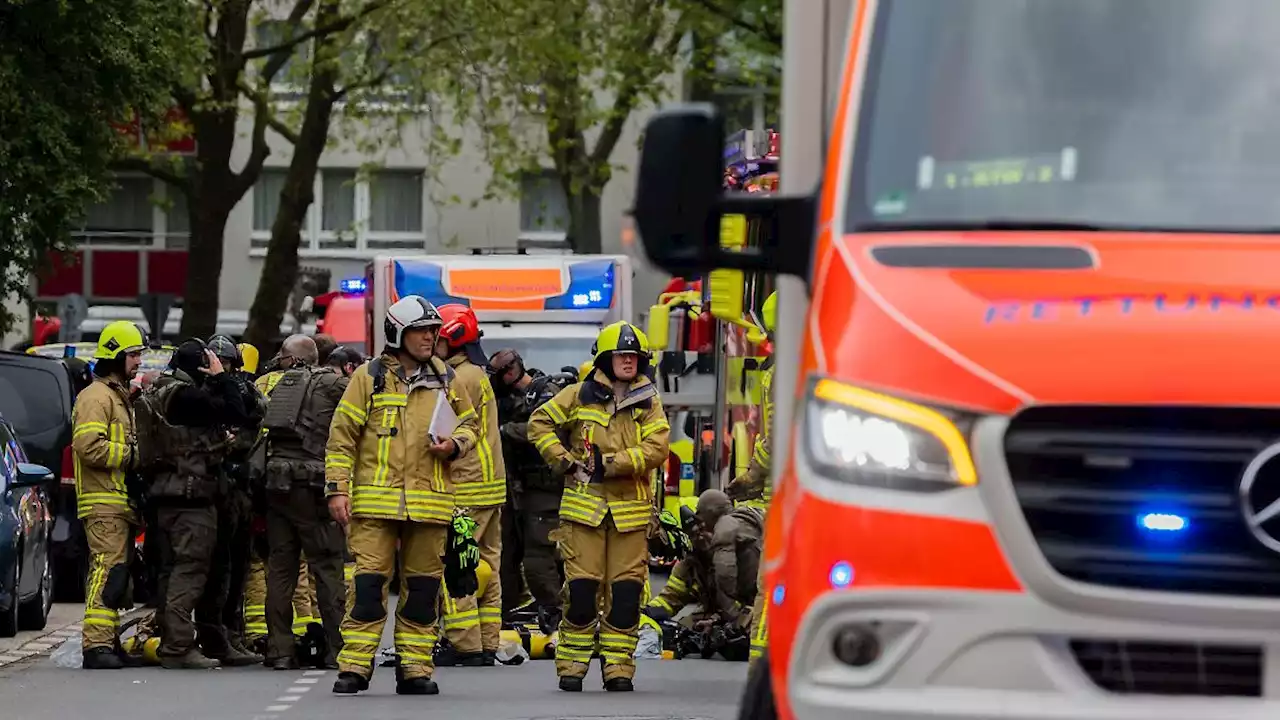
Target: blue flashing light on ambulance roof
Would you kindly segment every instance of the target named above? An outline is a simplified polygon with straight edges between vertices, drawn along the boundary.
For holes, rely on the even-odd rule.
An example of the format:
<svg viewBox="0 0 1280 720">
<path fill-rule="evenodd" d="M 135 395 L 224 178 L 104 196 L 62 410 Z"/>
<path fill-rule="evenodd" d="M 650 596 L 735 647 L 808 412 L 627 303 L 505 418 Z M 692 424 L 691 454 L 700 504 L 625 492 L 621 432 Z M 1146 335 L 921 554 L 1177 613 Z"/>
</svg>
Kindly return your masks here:
<svg viewBox="0 0 1280 720">
<path fill-rule="evenodd" d="M 367 289 L 367 284 L 365 278 L 348 278 L 340 281 L 339 288 L 341 293 L 351 295 L 355 295 L 364 294 Z"/>
<path fill-rule="evenodd" d="M 1189 525 L 1187 518 L 1181 515 L 1167 512 L 1149 512 L 1138 515 L 1138 524 L 1144 530 L 1155 533 L 1166 534 L 1178 533 L 1186 530 Z"/>
</svg>

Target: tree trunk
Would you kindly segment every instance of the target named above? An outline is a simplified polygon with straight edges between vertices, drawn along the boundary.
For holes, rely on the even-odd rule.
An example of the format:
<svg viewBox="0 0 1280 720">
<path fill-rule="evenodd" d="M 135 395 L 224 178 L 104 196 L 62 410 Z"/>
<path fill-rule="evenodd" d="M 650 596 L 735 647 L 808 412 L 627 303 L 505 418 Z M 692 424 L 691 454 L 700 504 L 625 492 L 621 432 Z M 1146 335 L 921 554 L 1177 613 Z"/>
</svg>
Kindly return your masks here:
<svg viewBox="0 0 1280 720">
<path fill-rule="evenodd" d="M 207 338 L 216 332 L 220 278 L 223 263 L 225 230 L 231 211 L 240 198 L 232 188 L 233 180 L 229 163 L 235 137 L 236 112 L 207 111 L 194 118 L 198 138 L 197 159 L 192 171 L 188 202 L 190 225 L 187 273 L 180 333 L 183 337 Z"/>
<path fill-rule="evenodd" d="M 309 86 L 306 110 L 282 191 L 259 283 L 250 312 L 245 342 L 260 348 L 268 346 L 277 338 L 288 300 L 298 274 L 301 231 L 308 209 L 314 200 L 314 179 L 318 170 L 318 164 L 327 142 L 334 105 L 338 98 L 335 92 L 336 70 L 332 62 L 318 62 L 314 68 Z M 324 19 L 323 8 L 319 21 Z M 318 46 L 317 57 L 322 56 Z"/>
<path fill-rule="evenodd" d="M 584 186 L 578 194 L 569 198 L 569 229 L 568 236 L 574 252 L 578 254 L 598 254 L 602 252 L 601 195 Z"/>
</svg>

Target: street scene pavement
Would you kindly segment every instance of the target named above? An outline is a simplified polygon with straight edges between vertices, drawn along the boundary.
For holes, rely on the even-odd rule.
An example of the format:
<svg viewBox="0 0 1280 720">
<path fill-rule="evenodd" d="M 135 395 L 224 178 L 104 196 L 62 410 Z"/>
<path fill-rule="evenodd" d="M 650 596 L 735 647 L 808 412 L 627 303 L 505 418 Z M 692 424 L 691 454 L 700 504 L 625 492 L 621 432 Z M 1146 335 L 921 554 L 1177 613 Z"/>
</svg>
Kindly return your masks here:
<svg viewBox="0 0 1280 720">
<path fill-rule="evenodd" d="M 382 720 L 420 720 L 424 715 L 472 720 L 578 719 L 599 718 L 685 720 L 726 720 L 737 717 L 737 704 L 747 670 L 746 664 L 711 660 L 639 660 L 634 694 L 603 693 L 596 664 L 582 694 L 559 692 L 552 660 L 527 661 L 521 666 L 481 668 L 443 668 L 436 673 L 442 694 L 432 697 L 402 697 L 395 694 L 394 668 L 378 668 L 369 691 L 356 696 L 336 696 L 329 692 L 336 672 L 319 670 L 273 671 L 258 667 L 196 671 L 176 671 L 153 668 L 95 671 L 57 667 L 51 656 L 62 642 L 78 638 L 80 605 L 58 605 L 46 631 L 0 644 L 0 717 L 18 720 L 59 720 L 90 715 L 101 720 L 304 720 L 361 717 Z M 33 646 L 38 649 L 20 659 L 13 659 Z M 384 645 L 391 643 L 389 626 Z"/>
</svg>

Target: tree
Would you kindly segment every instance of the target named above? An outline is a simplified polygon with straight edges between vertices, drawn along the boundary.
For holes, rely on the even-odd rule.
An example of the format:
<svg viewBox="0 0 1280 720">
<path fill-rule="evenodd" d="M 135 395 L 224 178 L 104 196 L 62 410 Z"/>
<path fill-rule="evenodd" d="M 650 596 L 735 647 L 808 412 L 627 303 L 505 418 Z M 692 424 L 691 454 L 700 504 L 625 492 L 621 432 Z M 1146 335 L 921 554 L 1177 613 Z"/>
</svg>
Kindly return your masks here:
<svg viewBox="0 0 1280 720">
<path fill-rule="evenodd" d="M 0 298 L 30 295 L 30 276 L 47 263 L 52 252 L 68 249 L 68 240 L 87 206 L 103 199 L 111 188 L 110 164 L 125 144 L 111 123 L 129 120 L 135 109 L 149 114 L 166 106 L 169 88 L 185 67 L 187 8 L 170 0 L 124 0 L 96 1 L 12 0 L 0 4 L 0 267 L 7 269 L 0 278 Z M 0 334 L 7 330 L 15 320 L 0 302 Z"/>
<path fill-rule="evenodd" d="M 275 339 L 298 271 L 301 226 L 314 199 L 313 183 L 321 156 L 330 138 L 336 106 L 343 103 L 343 116 L 349 125 L 370 121 L 378 130 L 373 134 L 391 138 L 397 122 L 420 112 L 428 79 L 447 64 L 447 57 L 435 58 L 437 50 L 461 36 L 464 25 L 458 22 L 464 15 L 446 11 L 453 3 L 403 2 L 351 8 L 345 13 L 340 0 L 321 0 L 314 22 L 317 27 L 343 27 L 343 31 L 315 36 L 306 70 L 306 95 L 294 114 L 301 117 L 295 127 L 271 106 L 269 86 L 244 87 L 259 113 L 272 117 L 272 126 L 293 144 L 293 152 L 273 224 L 263 270 L 252 306 L 244 340 L 261 348 Z M 289 34 L 302 35 L 307 30 L 300 22 Z M 347 127 L 347 137 L 361 129 Z M 388 104 L 388 85 L 395 86 Z"/>
<path fill-rule="evenodd" d="M 185 8 L 188 26 L 196 29 L 192 51 L 200 60 L 198 70 L 170 88 L 171 97 L 188 121 L 169 132 L 189 132 L 196 142 L 196 154 L 190 162 L 180 163 L 162 153 L 139 155 L 117 164 L 118 168 L 144 170 L 186 196 L 191 232 L 181 334 L 204 337 L 215 332 L 225 229 L 232 209 L 255 184 L 271 151 L 266 134 L 270 128 L 288 140 L 293 137 L 264 96 L 249 90 L 257 102 L 243 102 L 250 74 L 259 87 L 268 87 L 290 60 L 296 49 L 313 40 L 345 33 L 360 18 L 392 4 L 392 0 L 345 1 L 321 4 L 333 10 L 323 22 L 317 22 L 316 0 L 294 0 L 286 4 L 262 0 L 201 0 L 191 3 L 175 3 Z M 249 32 L 272 11 L 288 10 L 279 20 L 287 31 L 279 41 L 262 46 L 246 47 Z M 232 162 L 240 115 L 245 109 L 253 114 L 247 161 L 237 170 Z"/>
<path fill-rule="evenodd" d="M 476 22 L 486 30 L 467 41 L 454 100 L 456 113 L 480 125 L 484 132 L 486 154 L 493 167 L 492 193 L 515 195 L 521 178 L 549 161 L 568 201 L 568 237 L 578 253 L 599 253 L 602 247 L 601 196 L 615 169 L 611 159 L 629 118 L 636 109 L 667 96 L 682 37 L 687 29 L 687 11 L 675 0 L 492 0 L 478 5 Z"/>
</svg>

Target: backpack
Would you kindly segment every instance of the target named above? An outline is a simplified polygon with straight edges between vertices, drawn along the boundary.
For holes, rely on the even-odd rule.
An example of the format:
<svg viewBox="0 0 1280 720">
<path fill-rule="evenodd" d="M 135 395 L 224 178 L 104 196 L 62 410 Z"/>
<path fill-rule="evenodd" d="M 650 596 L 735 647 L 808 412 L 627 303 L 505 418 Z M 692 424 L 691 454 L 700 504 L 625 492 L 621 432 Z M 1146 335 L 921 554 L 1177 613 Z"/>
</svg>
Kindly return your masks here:
<svg viewBox="0 0 1280 720">
<path fill-rule="evenodd" d="M 165 431 L 170 426 L 164 415 L 164 410 L 169 396 L 176 384 L 158 387 L 154 386 L 138 394 L 134 402 L 135 430 L 137 441 L 137 455 L 140 471 L 154 468 L 166 457 L 163 439 L 167 436 Z"/>
<path fill-rule="evenodd" d="M 289 370 L 282 375 L 271 391 L 262 425 L 273 440 L 288 439 L 303 440 L 302 413 L 315 373 L 311 367 L 303 367 Z"/>
</svg>

